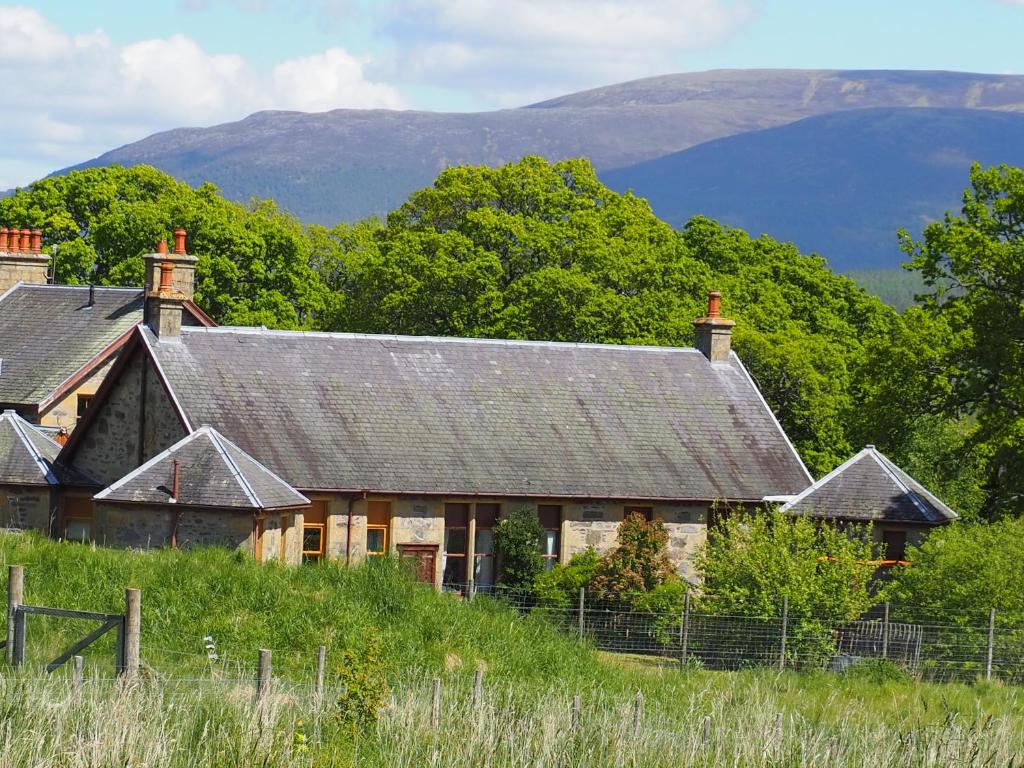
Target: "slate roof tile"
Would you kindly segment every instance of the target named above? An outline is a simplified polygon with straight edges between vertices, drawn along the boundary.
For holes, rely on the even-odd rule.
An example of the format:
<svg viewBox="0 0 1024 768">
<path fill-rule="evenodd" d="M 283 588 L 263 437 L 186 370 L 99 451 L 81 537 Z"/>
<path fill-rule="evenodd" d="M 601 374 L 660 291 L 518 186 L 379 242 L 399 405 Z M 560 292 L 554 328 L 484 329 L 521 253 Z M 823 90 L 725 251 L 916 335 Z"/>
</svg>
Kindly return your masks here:
<svg viewBox="0 0 1024 768">
<path fill-rule="evenodd" d="M 893 522 L 927 524 L 942 524 L 958 518 L 954 511 L 872 446 L 868 446 L 783 506 L 781 511 L 814 516 L 866 522 Z"/>
<path fill-rule="evenodd" d="M 761 500 L 765 495 L 796 494 L 812 481 L 739 360 L 713 364 L 695 349 L 287 332 L 232 328 L 183 329 L 180 341 L 161 342 L 146 328 L 142 332 L 191 424 L 210 424 L 298 489 L 569 497 Z"/>
<path fill-rule="evenodd" d="M 4 411 L 0 416 L 0 484 L 9 485 L 57 485 L 58 475 L 53 464 L 61 446 L 44 435 L 13 411 Z"/>
<path fill-rule="evenodd" d="M 96 495 L 95 500 L 160 504 L 175 503 L 181 505 L 250 510 L 280 509 L 308 506 L 309 500 L 210 427 L 202 427 Z M 177 499 L 173 499 L 174 461 L 179 461 L 179 486 Z"/>
</svg>

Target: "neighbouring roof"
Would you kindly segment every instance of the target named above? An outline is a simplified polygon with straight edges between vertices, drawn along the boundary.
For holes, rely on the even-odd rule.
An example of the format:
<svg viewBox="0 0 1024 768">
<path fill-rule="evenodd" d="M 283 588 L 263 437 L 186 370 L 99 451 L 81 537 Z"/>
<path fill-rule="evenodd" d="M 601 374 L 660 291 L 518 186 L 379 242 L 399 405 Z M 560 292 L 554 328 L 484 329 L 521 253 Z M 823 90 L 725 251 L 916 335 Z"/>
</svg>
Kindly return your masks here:
<svg viewBox="0 0 1024 768">
<path fill-rule="evenodd" d="M 308 499 L 211 427 L 203 426 L 95 496 L 95 500 L 162 504 L 175 503 L 180 505 L 249 510 L 266 510 L 301 507 L 310 504 Z M 173 496 L 174 466 L 178 461 L 178 497 Z"/>
<path fill-rule="evenodd" d="M 782 511 L 815 516 L 867 522 L 891 522 L 933 524 L 942 524 L 958 518 L 954 511 L 872 446 L 868 446 L 852 458 L 822 478 L 782 507 Z"/>
<path fill-rule="evenodd" d="M 141 289 L 94 288 L 94 306 L 89 306 L 89 287 L 19 284 L 0 297 L 0 403 L 8 405 L 36 405 L 43 402 L 66 381 L 85 367 L 142 320 L 143 296 Z"/>
<path fill-rule="evenodd" d="M 53 465 L 61 446 L 44 435 L 13 411 L 8 410 L 0 414 L 0 485 L 57 485 L 58 476 Z"/>
<path fill-rule="evenodd" d="M 80 286 L 18 284 L 0 296 L 0 404 L 8 406 L 43 406 L 62 396 L 63 388 L 82 374 L 89 373 L 112 356 L 127 339 L 132 328 L 143 321 L 144 291 L 139 288 L 93 287 L 93 304 L 89 305 L 90 287 Z M 185 322 L 206 325 L 214 324 L 192 301 L 185 303 Z"/>
<path fill-rule="evenodd" d="M 317 490 L 640 499 L 724 499 L 752 502 L 770 494 L 796 494 L 812 480 L 738 358 L 714 365 L 695 349 L 491 340 L 287 332 L 237 328 L 183 329 L 180 340 L 158 341 L 148 328 L 141 331 L 188 424 L 211 424 L 298 489 Z"/>
</svg>

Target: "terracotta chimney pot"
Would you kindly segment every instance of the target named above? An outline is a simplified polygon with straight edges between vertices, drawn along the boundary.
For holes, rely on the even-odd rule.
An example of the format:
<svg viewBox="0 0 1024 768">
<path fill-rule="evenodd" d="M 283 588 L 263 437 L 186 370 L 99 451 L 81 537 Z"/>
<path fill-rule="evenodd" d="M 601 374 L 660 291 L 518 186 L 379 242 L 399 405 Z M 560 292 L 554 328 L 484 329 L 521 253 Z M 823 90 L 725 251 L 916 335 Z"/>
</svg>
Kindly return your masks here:
<svg viewBox="0 0 1024 768">
<path fill-rule="evenodd" d="M 31 250 L 35 253 L 41 253 L 42 237 L 42 231 L 39 229 L 33 229 L 31 232 Z"/>
<path fill-rule="evenodd" d="M 9 252 L 14 253 L 18 252 L 20 249 L 20 230 L 12 227 L 9 231 L 9 237 L 8 248 Z"/>
<path fill-rule="evenodd" d="M 5 227 L 0 227 L 0 252 L 8 252 L 8 229 Z"/>
<path fill-rule="evenodd" d="M 158 242 L 156 249 L 156 253 L 161 254 L 168 254 L 168 248 L 166 240 L 162 240 Z"/>
<path fill-rule="evenodd" d="M 710 291 L 708 294 L 708 306 L 707 317 L 712 318 L 716 318 L 720 316 L 721 293 L 718 291 Z"/>
<path fill-rule="evenodd" d="M 31 252 L 31 229 L 20 229 L 20 251 L 25 252 Z"/>
<path fill-rule="evenodd" d="M 174 254 L 185 254 L 186 252 L 185 248 L 186 232 L 182 227 L 174 230 L 174 239 L 175 243 L 174 250 Z"/>
<path fill-rule="evenodd" d="M 169 292 L 173 290 L 172 282 L 174 267 L 171 262 L 164 262 L 160 264 L 160 275 L 159 292 Z"/>
</svg>

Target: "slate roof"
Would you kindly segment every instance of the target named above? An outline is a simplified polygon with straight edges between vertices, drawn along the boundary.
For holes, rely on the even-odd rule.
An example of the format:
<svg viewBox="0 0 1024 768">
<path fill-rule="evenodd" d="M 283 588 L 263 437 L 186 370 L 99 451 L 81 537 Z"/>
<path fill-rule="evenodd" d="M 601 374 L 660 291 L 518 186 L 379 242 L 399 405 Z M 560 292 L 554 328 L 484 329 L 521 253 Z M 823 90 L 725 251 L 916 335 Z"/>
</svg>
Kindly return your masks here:
<svg viewBox="0 0 1024 768">
<path fill-rule="evenodd" d="M 4 411 L 0 416 L 0 485 L 57 485 L 58 477 L 53 465 L 61 446 L 38 431 L 13 411 Z"/>
<path fill-rule="evenodd" d="M 814 516 L 866 522 L 892 522 L 926 524 L 942 524 L 958 518 L 955 512 L 872 446 L 868 446 L 846 462 L 821 479 L 782 507 L 781 511 Z"/>
<path fill-rule="evenodd" d="M 148 328 L 141 331 L 189 424 L 211 424 L 298 489 L 316 490 L 639 499 L 761 500 L 765 495 L 799 493 L 812 480 L 738 358 L 714 365 L 695 349 L 466 339 L 287 332 L 235 328 L 183 329 L 180 340 L 158 341 Z"/>
<path fill-rule="evenodd" d="M 207 426 L 197 430 L 96 495 L 95 500 L 159 504 L 176 503 L 182 505 L 248 510 L 264 510 L 309 506 L 309 500 L 212 428 Z M 174 460 L 179 461 L 179 490 L 177 500 L 173 499 Z"/>
<path fill-rule="evenodd" d="M 47 403 L 60 387 L 83 369 L 87 372 L 109 358 L 109 354 L 97 359 L 104 351 L 115 352 L 111 347 L 143 320 L 144 292 L 139 288 L 93 287 L 94 304 L 89 306 L 89 286 L 17 284 L 0 297 L 0 404 L 7 406 L 37 406 Z M 183 321 L 188 324 L 213 325 L 213 321 L 192 301 L 186 301 Z"/>
</svg>

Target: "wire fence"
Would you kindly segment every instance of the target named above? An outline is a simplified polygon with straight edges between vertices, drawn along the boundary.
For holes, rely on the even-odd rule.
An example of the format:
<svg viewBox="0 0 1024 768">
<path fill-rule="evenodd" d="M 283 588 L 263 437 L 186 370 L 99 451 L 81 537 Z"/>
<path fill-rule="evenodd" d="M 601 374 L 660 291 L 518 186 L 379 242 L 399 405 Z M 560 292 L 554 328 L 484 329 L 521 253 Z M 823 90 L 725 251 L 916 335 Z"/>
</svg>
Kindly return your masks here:
<svg viewBox="0 0 1024 768">
<path fill-rule="evenodd" d="M 691 608 L 689 598 L 681 609 L 673 612 L 640 610 L 630 606 L 629 597 L 603 602 L 581 591 L 574 606 L 544 604 L 533 595 L 500 587 L 478 590 L 469 585 L 447 585 L 448 589 L 469 599 L 491 599 L 514 607 L 522 614 L 544 619 L 605 651 L 671 659 L 681 665 L 723 670 L 762 667 L 803 670 L 820 669 L 840 672 L 866 660 L 885 660 L 922 679 L 932 681 L 998 680 L 1016 684 L 1024 683 L 1024 626 L 999 616 L 994 609 L 944 616 L 920 607 L 882 604 L 855 620 L 790 612 L 787 599 L 778 601 L 782 607 L 775 616 L 742 615 L 714 610 L 714 600 L 702 595 L 700 606 Z"/>
</svg>

